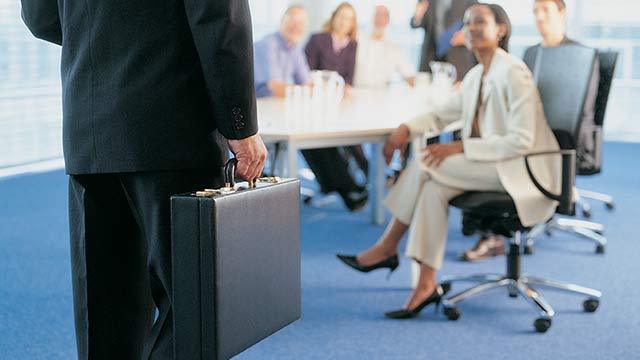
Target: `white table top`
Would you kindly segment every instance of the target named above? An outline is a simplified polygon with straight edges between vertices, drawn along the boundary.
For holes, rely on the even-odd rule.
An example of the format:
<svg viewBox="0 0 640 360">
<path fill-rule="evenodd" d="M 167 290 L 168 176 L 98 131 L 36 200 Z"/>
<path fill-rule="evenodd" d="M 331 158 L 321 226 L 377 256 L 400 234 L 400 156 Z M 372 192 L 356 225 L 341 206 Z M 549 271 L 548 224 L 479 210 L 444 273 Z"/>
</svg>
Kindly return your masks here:
<svg viewBox="0 0 640 360">
<path fill-rule="evenodd" d="M 260 133 L 265 140 L 271 141 L 317 139 L 347 136 L 380 136 L 387 135 L 401 123 L 409 120 L 428 111 L 430 106 L 427 101 L 428 95 L 426 91 L 400 87 L 386 89 L 353 89 L 348 97 L 344 98 L 340 104 L 330 104 L 312 99 L 286 99 L 266 98 L 258 100 L 258 116 Z"/>
</svg>

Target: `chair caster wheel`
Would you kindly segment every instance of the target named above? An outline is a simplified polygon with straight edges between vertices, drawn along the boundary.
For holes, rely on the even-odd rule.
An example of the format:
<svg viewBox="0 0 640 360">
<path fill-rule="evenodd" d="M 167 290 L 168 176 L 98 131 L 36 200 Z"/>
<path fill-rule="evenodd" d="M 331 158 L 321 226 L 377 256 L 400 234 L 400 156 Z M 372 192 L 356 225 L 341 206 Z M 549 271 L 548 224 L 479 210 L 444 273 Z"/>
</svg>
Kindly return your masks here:
<svg viewBox="0 0 640 360">
<path fill-rule="evenodd" d="M 461 314 L 461 313 L 457 307 L 445 307 L 444 310 L 444 314 L 449 320 L 454 321 L 458 320 Z"/>
<path fill-rule="evenodd" d="M 509 293 L 509 297 L 513 298 L 517 298 L 518 296 L 518 294 L 516 293 Z"/>
<path fill-rule="evenodd" d="M 526 245 L 524 248 L 524 254 L 526 255 L 530 255 L 534 253 L 534 247 L 531 245 Z"/>
<path fill-rule="evenodd" d="M 588 299 L 583 302 L 583 308 L 585 312 L 587 312 L 591 313 L 596 311 L 599 306 L 599 300 L 597 299 Z"/>
<path fill-rule="evenodd" d="M 544 333 L 550 328 L 552 323 L 551 319 L 545 318 L 539 318 L 535 320 L 534 325 L 536 331 L 540 333 Z"/>
<path fill-rule="evenodd" d="M 606 208 L 609 210 L 613 210 L 614 208 L 614 203 L 610 202 L 612 203 L 605 203 Z"/>
<path fill-rule="evenodd" d="M 596 253 L 599 254 L 604 254 L 605 252 L 605 247 L 602 245 L 598 245 L 596 248 Z"/>
<path fill-rule="evenodd" d="M 586 218 L 591 218 L 591 211 L 587 210 L 583 210 L 582 213 L 583 217 Z"/>
<path fill-rule="evenodd" d="M 312 199 L 312 197 L 308 196 L 304 196 L 303 198 L 303 202 L 305 205 L 309 205 L 311 203 Z"/>
</svg>

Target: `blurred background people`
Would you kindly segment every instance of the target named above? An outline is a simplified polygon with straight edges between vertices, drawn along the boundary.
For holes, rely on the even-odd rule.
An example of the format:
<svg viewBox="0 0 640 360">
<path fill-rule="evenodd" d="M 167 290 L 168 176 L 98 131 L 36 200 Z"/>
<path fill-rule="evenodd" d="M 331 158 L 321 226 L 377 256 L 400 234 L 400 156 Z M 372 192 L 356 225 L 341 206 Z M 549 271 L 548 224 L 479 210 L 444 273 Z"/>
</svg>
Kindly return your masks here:
<svg viewBox="0 0 640 360">
<path fill-rule="evenodd" d="M 472 53 L 465 46 L 465 39 L 462 30 L 462 18 L 466 8 L 478 2 L 474 0 L 419 0 L 416 6 L 415 14 L 411 20 L 411 27 L 416 28 L 423 28 L 425 32 L 421 53 L 419 71 L 430 72 L 429 62 L 434 61 L 444 61 L 453 64 L 457 71 L 457 81 L 461 80 L 469 69 L 476 63 Z"/>
<path fill-rule="evenodd" d="M 355 9 L 348 3 L 342 3 L 334 11 L 320 33 L 312 35 L 305 49 L 309 66 L 313 70 L 330 70 L 338 72 L 344 79 L 346 84 L 345 89 L 349 88 L 353 83 L 356 57 L 357 44 L 356 40 L 358 27 Z M 346 207 L 351 211 L 358 210 L 366 204 L 368 198 L 365 184 L 356 183 L 354 174 L 350 173 L 348 158 L 353 158 L 364 173 L 368 175 L 368 162 L 360 146 L 350 146 L 341 148 L 328 148 L 308 150 L 303 150 L 302 153 L 310 168 L 313 171 L 323 193 L 337 192 L 341 197 Z"/>
<path fill-rule="evenodd" d="M 284 98 L 286 86 L 291 84 L 302 85 L 310 82 L 310 72 L 306 57 L 300 43 L 306 33 L 308 24 L 308 13 L 301 5 L 293 5 L 286 10 L 282 18 L 279 31 L 266 36 L 254 44 L 254 63 L 256 96 L 261 97 L 275 96 Z"/>
<path fill-rule="evenodd" d="M 395 43 L 386 37 L 385 31 L 390 22 L 390 13 L 388 7 L 381 5 L 375 6 L 373 21 L 373 28 L 371 33 L 358 38 L 358 44 L 356 60 L 355 79 L 355 86 L 360 87 L 374 87 L 379 88 L 388 86 L 392 80 L 395 73 L 398 72 L 409 85 L 413 86 L 415 82 L 416 71 L 408 59 L 404 51 L 398 47 Z"/>
<path fill-rule="evenodd" d="M 533 6 L 533 13 L 538 31 L 542 38 L 540 43 L 527 49 L 524 56 L 524 60 L 532 72 L 535 72 L 536 59 L 541 48 L 553 47 L 565 45 L 579 45 L 579 43 L 566 37 L 566 3 L 562 0 L 535 0 Z M 595 160 L 595 153 L 594 132 L 596 126 L 594 122 L 595 109 L 599 80 L 599 62 L 596 58 L 588 92 L 583 111 L 583 118 L 577 148 L 577 167 L 587 168 L 592 165 Z M 481 261 L 497 255 L 505 255 L 505 239 L 500 235 L 482 236 L 473 248 L 461 253 L 460 259 L 467 261 Z"/>
</svg>

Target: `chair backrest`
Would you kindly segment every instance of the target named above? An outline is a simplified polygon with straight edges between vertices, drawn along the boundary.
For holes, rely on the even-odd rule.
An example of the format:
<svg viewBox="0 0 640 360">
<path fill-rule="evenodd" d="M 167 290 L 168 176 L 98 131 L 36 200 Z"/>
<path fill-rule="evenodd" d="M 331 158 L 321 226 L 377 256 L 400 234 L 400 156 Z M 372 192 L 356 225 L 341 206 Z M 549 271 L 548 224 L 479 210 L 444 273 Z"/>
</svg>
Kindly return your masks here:
<svg viewBox="0 0 640 360">
<path fill-rule="evenodd" d="M 595 112 L 594 123 L 599 126 L 603 125 L 611 87 L 615 72 L 618 56 L 618 52 L 614 51 L 598 51 L 598 57 L 600 65 L 600 79 L 598 89 L 598 93 L 595 108 Z"/>
<path fill-rule="evenodd" d="M 564 149 L 575 149 L 579 135 L 584 105 L 587 94 L 596 56 L 596 50 L 582 45 L 572 44 L 546 48 L 540 47 L 537 53 L 533 73 L 541 98 L 546 118 L 551 128 L 558 138 L 559 145 Z"/>
</svg>

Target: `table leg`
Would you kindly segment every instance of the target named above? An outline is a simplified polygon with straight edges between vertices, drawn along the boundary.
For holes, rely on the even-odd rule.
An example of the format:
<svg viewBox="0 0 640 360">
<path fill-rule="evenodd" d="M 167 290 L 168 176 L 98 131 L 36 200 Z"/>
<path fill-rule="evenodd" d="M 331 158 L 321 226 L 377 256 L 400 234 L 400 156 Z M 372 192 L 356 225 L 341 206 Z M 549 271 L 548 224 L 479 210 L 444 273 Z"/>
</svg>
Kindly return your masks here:
<svg viewBox="0 0 640 360">
<path fill-rule="evenodd" d="M 386 182 L 385 171 L 385 163 L 382 154 L 382 143 L 372 143 L 372 160 L 370 166 L 370 172 L 369 176 L 371 183 L 369 199 L 370 199 L 372 214 L 372 222 L 377 225 L 383 224 L 385 219 L 385 215 L 382 202 L 384 195 Z"/>
<path fill-rule="evenodd" d="M 286 168 L 285 177 L 290 178 L 298 178 L 297 160 L 297 156 L 298 148 L 292 142 L 288 142 L 286 146 L 287 150 L 287 163 Z"/>
</svg>

